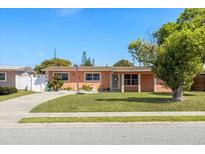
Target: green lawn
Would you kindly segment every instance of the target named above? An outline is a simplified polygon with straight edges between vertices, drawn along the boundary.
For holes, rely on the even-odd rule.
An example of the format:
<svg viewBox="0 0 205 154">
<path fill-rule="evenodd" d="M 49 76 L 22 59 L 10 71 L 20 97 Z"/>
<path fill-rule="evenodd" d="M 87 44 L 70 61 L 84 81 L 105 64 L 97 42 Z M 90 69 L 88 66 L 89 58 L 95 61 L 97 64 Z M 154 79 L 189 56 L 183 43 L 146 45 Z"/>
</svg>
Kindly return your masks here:
<svg viewBox="0 0 205 154">
<path fill-rule="evenodd" d="M 34 108 L 31 112 L 113 112 L 144 111 L 205 111 L 205 92 L 191 92 L 185 93 L 186 100 L 183 102 L 171 102 L 171 94 L 153 93 L 109 93 L 88 94 L 80 95 L 70 95 L 55 99 L 41 104 Z"/>
<path fill-rule="evenodd" d="M 13 94 L 7 95 L 0 95 L 0 102 L 3 101 L 14 98 L 26 95 L 31 94 L 34 92 L 30 91 L 19 90 L 18 92 Z"/>
<path fill-rule="evenodd" d="M 196 121 L 205 121 L 205 116 L 141 116 L 133 116 L 129 117 L 47 117 L 29 118 L 23 118 L 18 122 L 23 123 L 48 123 L 65 122 L 161 122 L 171 122 Z"/>
</svg>

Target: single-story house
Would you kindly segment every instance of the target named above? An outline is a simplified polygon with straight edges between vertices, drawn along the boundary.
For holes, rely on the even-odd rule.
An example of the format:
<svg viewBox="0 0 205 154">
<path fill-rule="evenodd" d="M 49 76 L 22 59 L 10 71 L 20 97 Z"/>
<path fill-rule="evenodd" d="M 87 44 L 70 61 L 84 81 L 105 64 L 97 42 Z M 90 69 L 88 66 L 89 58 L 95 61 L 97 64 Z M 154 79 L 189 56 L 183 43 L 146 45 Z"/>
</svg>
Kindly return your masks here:
<svg viewBox="0 0 205 154">
<path fill-rule="evenodd" d="M 54 75 L 59 75 L 60 77 L 64 82 L 63 87 L 68 87 L 77 90 L 77 80 L 79 84 L 80 89 L 83 85 L 90 85 L 94 90 L 99 91 L 112 90 L 110 91 L 132 92 L 168 92 L 172 91 L 169 88 L 165 87 L 161 84 L 164 82 L 160 80 L 155 78 L 150 68 L 146 67 L 111 67 L 107 66 L 103 67 L 81 66 L 76 69 L 76 67 L 57 67 L 53 66 L 44 70 L 49 81 L 50 80 L 52 79 Z"/>
<path fill-rule="evenodd" d="M 18 89 L 27 89 L 28 84 L 28 80 L 29 80 L 31 74 L 34 74 L 34 70 L 30 67 L 26 66 L 27 67 L 19 66 L 4 66 L 0 65 L 0 86 L 3 87 L 16 87 Z"/>
</svg>

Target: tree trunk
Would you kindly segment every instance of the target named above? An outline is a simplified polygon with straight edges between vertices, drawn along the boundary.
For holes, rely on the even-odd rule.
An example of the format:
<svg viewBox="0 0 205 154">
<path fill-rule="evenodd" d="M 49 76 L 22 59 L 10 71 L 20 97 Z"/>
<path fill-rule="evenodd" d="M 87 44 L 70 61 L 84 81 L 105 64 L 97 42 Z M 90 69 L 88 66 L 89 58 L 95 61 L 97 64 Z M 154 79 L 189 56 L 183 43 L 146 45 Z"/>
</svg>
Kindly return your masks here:
<svg viewBox="0 0 205 154">
<path fill-rule="evenodd" d="M 173 91 L 172 98 L 173 101 L 184 101 L 183 92 L 183 85 L 181 84 L 177 89 Z"/>
</svg>

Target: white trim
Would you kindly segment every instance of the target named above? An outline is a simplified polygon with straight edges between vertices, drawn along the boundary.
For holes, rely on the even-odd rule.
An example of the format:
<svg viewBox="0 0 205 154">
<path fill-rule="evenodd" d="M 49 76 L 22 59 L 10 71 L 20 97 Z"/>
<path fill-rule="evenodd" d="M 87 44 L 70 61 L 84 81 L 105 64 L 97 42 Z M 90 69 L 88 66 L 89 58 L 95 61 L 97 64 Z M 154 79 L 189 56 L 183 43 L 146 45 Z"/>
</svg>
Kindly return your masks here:
<svg viewBox="0 0 205 154">
<path fill-rule="evenodd" d="M 63 74 L 61 73 L 68 74 L 68 80 L 61 80 L 64 82 L 70 82 L 70 72 L 52 72 L 52 76 L 53 78 L 54 74 L 58 73 Z"/>
<path fill-rule="evenodd" d="M 98 83 L 101 82 L 101 72 L 84 72 L 84 82 Z M 99 80 L 86 80 L 86 74 L 99 74 Z"/>
<path fill-rule="evenodd" d="M 124 82 L 124 74 L 121 74 L 121 92 L 124 93 L 124 85 L 125 87 Z"/>
<path fill-rule="evenodd" d="M 0 80 L 0 82 L 7 82 L 7 72 L 0 72 L 0 73 L 4 73 L 5 75 L 5 80 Z"/>
<path fill-rule="evenodd" d="M 141 74 L 138 74 L 138 92 L 141 92 Z"/>
<path fill-rule="evenodd" d="M 120 74 L 118 74 L 118 89 L 122 88 L 120 86 L 121 80 L 120 82 L 121 78 Z"/>
<path fill-rule="evenodd" d="M 156 78 L 153 74 L 154 82 L 154 92 L 158 91 L 156 89 Z"/>
</svg>

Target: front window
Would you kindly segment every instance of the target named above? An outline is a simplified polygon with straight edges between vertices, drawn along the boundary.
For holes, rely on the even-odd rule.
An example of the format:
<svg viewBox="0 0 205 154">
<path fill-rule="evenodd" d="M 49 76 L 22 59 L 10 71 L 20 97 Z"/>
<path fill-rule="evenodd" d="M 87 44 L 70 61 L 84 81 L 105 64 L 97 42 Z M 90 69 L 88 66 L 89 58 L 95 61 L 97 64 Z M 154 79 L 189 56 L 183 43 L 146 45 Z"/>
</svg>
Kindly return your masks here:
<svg viewBox="0 0 205 154">
<path fill-rule="evenodd" d="M 100 74 L 98 73 L 86 73 L 85 76 L 85 80 L 88 81 L 99 81 L 100 79 Z"/>
<path fill-rule="evenodd" d="M 124 84 L 127 85 L 137 85 L 138 83 L 138 75 L 136 74 L 125 74 L 124 77 Z"/>
<path fill-rule="evenodd" d="M 0 81 L 6 81 L 6 73 L 2 72 L 0 72 Z"/>
<path fill-rule="evenodd" d="M 69 79 L 69 74 L 67 73 L 54 73 L 54 76 L 59 76 L 62 81 L 68 81 Z"/>
</svg>

